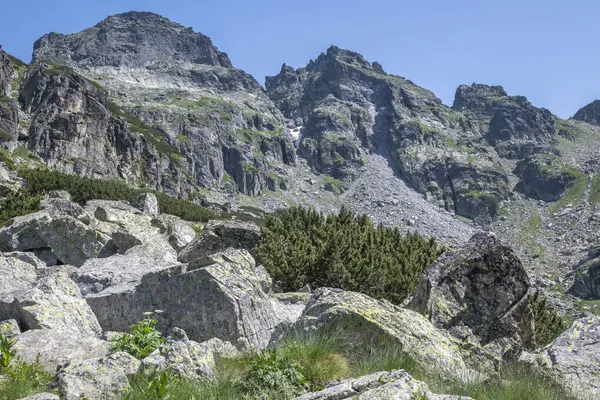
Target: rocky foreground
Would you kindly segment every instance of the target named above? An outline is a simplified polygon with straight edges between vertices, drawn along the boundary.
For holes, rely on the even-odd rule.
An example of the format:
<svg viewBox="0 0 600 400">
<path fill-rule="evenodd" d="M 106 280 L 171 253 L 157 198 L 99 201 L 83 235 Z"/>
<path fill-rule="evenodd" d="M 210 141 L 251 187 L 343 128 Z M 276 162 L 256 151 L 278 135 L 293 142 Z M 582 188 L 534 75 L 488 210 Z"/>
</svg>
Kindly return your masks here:
<svg viewBox="0 0 600 400">
<path fill-rule="evenodd" d="M 252 253 L 260 238 L 260 230 L 252 224 L 233 220 L 209 222 L 201 228 L 174 216 L 159 213 L 157 200 L 152 194 L 141 195 L 136 208 L 124 202 L 95 200 L 81 206 L 70 201 L 67 192 L 56 192 L 46 197 L 41 211 L 13 219 L 0 229 L 0 272 L 4 278 L 0 283 L 0 333 L 16 339 L 17 357 L 32 363 L 37 358 L 56 379 L 58 396 L 49 394 L 35 399 L 119 399 L 129 386 L 128 377 L 151 367 L 194 379 L 212 379 L 215 359 L 274 346 L 292 332 L 341 330 L 351 345 L 358 348 L 384 342 L 391 344 L 435 373 L 460 382 L 482 381 L 494 376 L 503 366 L 520 361 L 537 368 L 580 400 L 600 397 L 600 347 L 600 318 L 590 315 L 578 320 L 549 346 L 536 350 L 534 321 L 528 298 L 530 280 L 517 255 L 491 233 L 477 233 L 464 247 L 446 253 L 427 269 L 413 294 L 402 307 L 353 292 L 321 287 L 313 293 L 279 293 L 266 270 L 255 262 Z M 383 371 L 376 374 L 335 383 L 320 392 L 303 394 L 299 399 L 414 399 L 417 394 L 428 399 L 449 399 L 457 397 L 432 394 L 427 385 L 412 378 L 404 371 Z M 156 351 L 139 361 L 127 353 L 111 351 L 110 340 L 155 309 L 159 330 L 169 337 Z"/>
</svg>

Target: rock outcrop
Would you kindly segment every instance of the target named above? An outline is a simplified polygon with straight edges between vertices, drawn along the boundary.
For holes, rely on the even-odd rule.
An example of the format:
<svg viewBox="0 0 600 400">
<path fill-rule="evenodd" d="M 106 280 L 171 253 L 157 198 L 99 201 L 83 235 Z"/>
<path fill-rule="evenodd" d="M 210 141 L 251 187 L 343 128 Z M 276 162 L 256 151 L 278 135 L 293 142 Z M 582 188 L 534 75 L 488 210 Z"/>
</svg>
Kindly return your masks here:
<svg viewBox="0 0 600 400">
<path fill-rule="evenodd" d="M 265 293 L 264 288 L 268 286 L 262 267 L 257 267 L 253 258 L 246 250 L 228 250 L 196 261 L 188 266 L 182 265 L 155 272 L 145 274 L 139 282 L 129 282 L 113 286 L 108 286 L 101 292 L 87 295 L 87 300 L 97 316 L 104 330 L 115 331 L 125 331 L 127 327 L 140 319 L 143 313 L 157 309 L 165 311 L 158 316 L 159 328 L 165 332 L 174 327 L 182 328 L 191 339 L 200 342 L 216 337 L 230 342 L 240 348 L 263 348 L 268 344 L 271 334 L 278 322 L 272 305 L 272 301 Z"/>
<path fill-rule="evenodd" d="M 144 12 L 130 12 L 112 16 L 81 32 L 69 35 L 52 33 L 39 39 L 34 46 L 34 66 L 30 71 L 21 96 L 28 109 L 35 113 L 29 145 L 49 163 L 67 171 L 92 176 L 118 176 L 136 184 L 141 181 L 152 188 L 187 196 L 201 187 L 221 186 L 255 196 L 267 188 L 267 182 L 279 182 L 277 168 L 295 163 L 295 153 L 292 139 L 286 132 L 281 114 L 268 98 L 259 83 L 248 74 L 233 67 L 227 55 L 213 46 L 209 38 L 155 14 Z M 60 100 L 58 104 L 43 102 L 49 96 Z M 109 102 L 103 87 L 109 89 L 114 97 Z M 105 159 L 97 158 L 106 154 L 105 147 L 112 156 Z M 44 94 L 34 94 L 44 87 Z M 30 100 L 38 97 L 42 102 Z"/>
<path fill-rule="evenodd" d="M 387 399 L 406 400 L 420 399 L 435 400 L 472 400 L 471 398 L 463 396 L 439 395 L 431 393 L 427 385 L 423 382 L 418 381 L 413 378 L 404 370 L 393 370 L 395 371 L 380 372 L 358 378 L 345 380 L 321 391 L 312 393 L 304 394 L 295 400 L 342 400 L 346 399 L 367 400 L 383 400 Z"/>
<path fill-rule="evenodd" d="M 584 400 L 600 397 L 600 357 L 600 317 L 590 316 L 575 321 L 571 327 L 557 338 L 554 342 L 538 353 L 532 354 L 524 354 L 522 360 L 540 368 L 542 372 L 550 376 L 559 384 L 570 392 L 574 398 Z"/>
<path fill-rule="evenodd" d="M 94 399 L 111 400 L 121 399 L 123 395 L 130 387 L 128 376 L 133 376 L 138 370 L 140 366 L 140 362 L 127 353 L 119 352 L 106 357 L 90 359 L 79 363 L 72 363 L 60 371 L 57 378 L 59 392 L 64 400 Z"/>
<path fill-rule="evenodd" d="M 230 247 L 247 250 L 253 254 L 254 248 L 258 245 L 260 238 L 260 229 L 254 223 L 237 221 L 209 221 L 199 233 L 195 240 L 190 243 L 179 253 L 178 258 L 181 262 L 190 262 L 210 255 L 225 250 Z"/>
<path fill-rule="evenodd" d="M 585 106 L 576 112 L 576 113 L 573 117 L 574 120 L 583 121 L 593 125 L 600 125 L 600 100 L 594 100 L 593 102 Z"/>
<path fill-rule="evenodd" d="M 510 247 L 504 244 L 491 233 L 477 233 L 466 246 L 456 251 L 450 251 L 442 255 L 436 262 L 426 269 L 421 280 L 417 286 L 408 307 L 424 315 L 437 327 L 447 329 L 464 326 L 469 328 L 485 345 L 498 340 L 509 339 L 512 343 L 509 356 L 518 357 L 521 348 L 530 349 L 535 348 L 533 319 L 528 293 L 530 286 L 529 278 L 519 259 Z"/>
<path fill-rule="evenodd" d="M 321 332 L 340 332 L 358 351 L 362 348 L 385 343 L 400 347 L 403 353 L 431 368 L 433 372 L 459 380 L 468 381 L 479 380 L 480 374 L 468 366 L 463 357 L 458 341 L 445 331 L 439 330 L 423 316 L 413 311 L 395 306 L 386 301 L 378 301 L 362 294 L 335 289 L 322 288 L 316 291 L 311 297 L 303 313 L 296 323 L 282 330 L 275 336 L 275 340 L 280 340 L 279 335 L 286 335 L 295 331 L 310 330 Z"/>
<path fill-rule="evenodd" d="M 525 158 L 518 162 L 514 173 L 521 178 L 516 188 L 530 198 L 551 202 L 559 200 L 565 191 L 574 185 L 577 180 L 583 173 L 575 168 L 564 164 L 556 155 L 550 154 L 539 154 Z"/>
</svg>

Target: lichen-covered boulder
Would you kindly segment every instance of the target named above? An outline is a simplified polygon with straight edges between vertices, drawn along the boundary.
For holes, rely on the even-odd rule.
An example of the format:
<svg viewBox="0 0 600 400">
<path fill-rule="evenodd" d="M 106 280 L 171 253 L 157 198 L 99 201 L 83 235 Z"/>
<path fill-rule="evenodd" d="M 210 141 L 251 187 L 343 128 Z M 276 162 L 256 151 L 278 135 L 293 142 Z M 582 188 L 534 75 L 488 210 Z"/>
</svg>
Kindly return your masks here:
<svg viewBox="0 0 600 400">
<path fill-rule="evenodd" d="M 146 214 L 124 202 L 120 201 L 94 200 L 87 202 L 85 207 L 86 217 L 89 226 L 111 237 L 119 253 L 123 254 L 132 248 L 144 244 L 156 260 L 176 261 L 177 253 L 169 243 L 165 233 L 166 229 L 162 222 Z"/>
<path fill-rule="evenodd" d="M 174 328 L 162 345 L 150 355 L 142 361 L 142 365 L 145 370 L 166 371 L 183 378 L 194 380 L 212 378 L 215 361 L 211 347 L 203 343 L 199 343 L 189 340 L 185 332 L 178 328 Z"/>
<path fill-rule="evenodd" d="M 146 214 L 155 217 L 159 215 L 159 206 L 158 201 L 155 195 L 151 193 L 144 193 L 139 195 L 137 199 L 135 204 L 137 208 Z"/>
<path fill-rule="evenodd" d="M 551 344 L 537 353 L 524 353 L 520 360 L 538 367 L 546 374 L 551 377 L 559 384 L 570 392 L 575 398 L 583 400 L 600 398 L 600 316 L 588 316 L 575 321 L 571 327 L 562 334 Z"/>
<path fill-rule="evenodd" d="M 105 400 L 121 399 L 123 395 L 130 387 L 128 377 L 136 373 L 140 366 L 140 362 L 127 353 L 119 352 L 103 358 L 90 359 L 79 363 L 73 363 L 62 369 L 57 378 L 59 392 L 64 400 L 99 399 Z"/>
<path fill-rule="evenodd" d="M 186 246 L 194 240 L 196 236 L 196 232 L 193 224 L 176 216 L 167 214 L 160 214 L 158 218 L 166 227 L 166 233 L 169 242 L 174 249 L 179 252 Z"/>
<path fill-rule="evenodd" d="M 0 298 L 0 320 L 13 319 L 17 320 L 20 326 L 26 329 L 52 329 L 75 333 L 83 336 L 100 337 L 102 331 L 97 319 L 76 285 L 69 277 L 70 267 L 59 267 L 46 270 L 32 288 L 27 288 Z"/>
<path fill-rule="evenodd" d="M 224 250 L 230 247 L 238 249 L 246 249 L 252 253 L 254 248 L 258 245 L 261 236 L 259 227 L 253 223 L 238 221 L 211 221 L 204 226 L 196 239 L 185 247 L 179 254 L 179 260 L 183 262 L 189 262 Z"/>
<path fill-rule="evenodd" d="M 491 233 L 480 232 L 474 235 L 466 245 L 458 250 L 445 253 L 433 264 L 427 268 L 416 288 L 408 307 L 424 315 L 437 327 L 447 329 L 458 326 L 468 326 L 484 345 L 499 339 L 510 338 L 519 346 L 526 348 L 534 348 L 533 317 L 528 299 L 529 278 L 518 257 L 511 248 L 504 244 Z"/>
<path fill-rule="evenodd" d="M 79 267 L 88 259 L 93 258 L 106 257 L 117 252 L 111 237 L 86 225 L 80 221 L 70 216 L 61 216 L 50 220 L 50 221 L 40 225 L 37 232 L 47 246 L 43 247 L 50 247 L 54 253 L 63 263 Z"/>
<path fill-rule="evenodd" d="M 21 399 L 22 400 L 60 400 L 59 396 L 55 394 L 47 393 L 40 393 Z"/>
<path fill-rule="evenodd" d="M 384 344 L 399 346 L 403 353 L 411 357 L 421 364 L 426 365 L 433 371 L 458 380 L 477 380 L 480 375 L 465 363 L 458 341 L 445 331 L 438 329 L 419 313 L 396 306 L 387 301 L 379 301 L 362 294 L 338 289 L 320 288 L 312 295 L 302 315 L 295 324 L 274 334 L 274 341 L 280 340 L 290 332 L 301 330 L 314 330 L 328 332 L 335 331 L 343 333 L 347 342 L 357 349 Z"/>
<path fill-rule="evenodd" d="M 9 319 L 11 320 L 1 321 L 0 324 L 0 335 L 4 335 L 6 337 L 10 337 L 15 336 L 21 333 L 20 328 L 17 321 L 13 319 Z"/>
<path fill-rule="evenodd" d="M 462 396 L 440 395 L 433 394 L 425 383 L 414 379 L 405 370 L 392 370 L 394 371 L 380 372 L 357 378 L 348 379 L 333 385 L 319 392 L 307 393 L 295 399 L 298 400 L 343 400 L 347 399 L 362 400 L 386 400 L 390 399 L 399 400 L 413 400 L 417 399 L 438 400 L 473 400 L 468 397 Z"/>
<path fill-rule="evenodd" d="M 44 366 L 48 373 L 55 374 L 58 369 L 70 363 L 77 363 L 92 358 L 98 358 L 108 355 L 110 347 L 109 343 L 105 341 L 92 336 L 83 336 L 75 332 L 56 329 L 38 329 L 34 330 L 29 330 L 17 336 L 17 342 L 15 346 L 18 357 L 27 362 L 34 362 L 39 355 L 39 360 Z"/>
<path fill-rule="evenodd" d="M 128 286 L 139 284 L 143 277 L 148 274 L 172 268 L 178 266 L 177 262 L 163 260 L 154 258 L 154 253 L 147 248 L 147 246 L 140 245 L 130 249 L 124 255 L 118 254 L 104 258 L 95 258 L 87 260 L 81 267 L 73 271 L 71 277 L 78 285 L 83 295 L 87 295 L 101 292 L 109 287 L 124 286 Z"/>
<path fill-rule="evenodd" d="M 39 230 L 40 226 L 50 221 L 50 215 L 44 210 L 39 212 L 13 218 L 4 226 L 0 228 L 0 251 L 6 252 L 15 251 L 28 251 L 39 248 L 47 247 L 45 240 L 39 234 Z"/>
<path fill-rule="evenodd" d="M 246 250 L 227 250 L 190 264 L 177 266 L 161 271 L 146 274 L 139 283 L 124 284 L 106 288 L 101 292 L 88 295 L 87 300 L 105 331 L 125 331 L 128 326 L 139 320 L 144 312 L 159 309 L 165 311 L 158 315 L 159 327 L 164 333 L 175 327 L 183 329 L 191 339 L 200 342 L 216 337 L 230 342 L 239 348 L 262 348 L 266 346 L 275 327 L 279 322 L 274 312 L 271 300 L 262 288 L 268 284 L 265 280 L 264 269 L 257 266 L 251 255 Z"/>
<path fill-rule="evenodd" d="M 20 257 L 16 256 L 16 253 L 0 253 L 0 276 L 2 277 L 0 280 L 0 299 L 1 299 L 12 293 L 18 292 L 24 289 L 31 288 L 37 279 L 37 270 L 38 266 L 31 261 L 25 259 L 25 261 Z"/>
</svg>

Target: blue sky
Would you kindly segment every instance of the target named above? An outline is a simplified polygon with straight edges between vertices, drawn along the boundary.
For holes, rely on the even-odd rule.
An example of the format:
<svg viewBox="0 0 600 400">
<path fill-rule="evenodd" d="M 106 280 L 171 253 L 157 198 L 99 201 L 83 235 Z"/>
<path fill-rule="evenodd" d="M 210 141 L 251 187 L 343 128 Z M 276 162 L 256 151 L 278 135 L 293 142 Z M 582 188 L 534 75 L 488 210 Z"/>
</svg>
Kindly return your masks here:
<svg viewBox="0 0 600 400">
<path fill-rule="evenodd" d="M 332 44 L 360 52 L 370 61 L 379 61 L 387 72 L 401 75 L 434 92 L 447 104 L 451 105 L 457 85 L 472 82 L 503 85 L 509 93 L 527 96 L 534 105 L 547 108 L 561 117 L 569 117 L 586 104 L 600 97 L 598 42 L 600 38 L 600 2 L 592 0 L 416 0 L 410 1 L 394 0 L 304 0 L 300 1 L 268 0 L 162 0 L 2 0 L 0 11 L 0 44 L 8 52 L 29 62 L 33 42 L 43 34 L 52 31 L 67 33 L 77 32 L 100 21 L 108 15 L 133 10 L 153 11 L 210 36 L 219 49 L 228 53 L 234 64 L 255 76 L 262 84 L 266 75 L 277 74 L 283 62 L 295 67 L 303 66 Z"/>
</svg>

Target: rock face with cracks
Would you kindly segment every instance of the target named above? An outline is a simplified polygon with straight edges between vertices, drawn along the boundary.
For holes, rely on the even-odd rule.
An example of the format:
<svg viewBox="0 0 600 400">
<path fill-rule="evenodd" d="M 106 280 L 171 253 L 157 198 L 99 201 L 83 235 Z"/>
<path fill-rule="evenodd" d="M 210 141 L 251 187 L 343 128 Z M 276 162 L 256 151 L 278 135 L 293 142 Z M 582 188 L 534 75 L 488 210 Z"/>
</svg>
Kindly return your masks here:
<svg viewBox="0 0 600 400">
<path fill-rule="evenodd" d="M 529 303 L 528 293 L 530 286 L 529 278 L 519 259 L 510 247 L 504 244 L 491 233 L 477 233 L 463 248 L 445 253 L 436 262 L 426 269 L 421 280 L 417 286 L 408 307 L 424 315 L 437 327 L 447 329 L 463 326 L 467 327 L 486 344 L 503 339 L 508 339 L 514 342 L 518 357 L 519 348 L 532 349 L 534 345 L 533 315 Z"/>
</svg>

